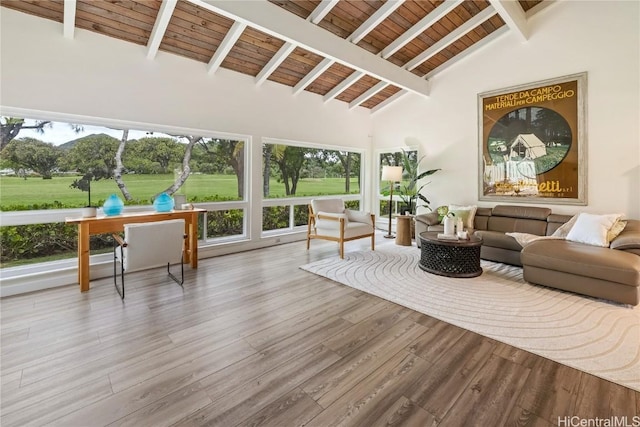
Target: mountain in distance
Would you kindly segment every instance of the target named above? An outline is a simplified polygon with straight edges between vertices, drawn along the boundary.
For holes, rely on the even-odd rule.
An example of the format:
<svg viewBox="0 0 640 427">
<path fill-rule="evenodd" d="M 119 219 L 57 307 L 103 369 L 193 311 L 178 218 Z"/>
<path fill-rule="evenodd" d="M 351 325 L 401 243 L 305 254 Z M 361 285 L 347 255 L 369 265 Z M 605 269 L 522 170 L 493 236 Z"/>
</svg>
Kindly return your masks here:
<svg viewBox="0 0 640 427">
<path fill-rule="evenodd" d="M 88 139 L 97 139 L 95 138 L 103 139 L 109 139 L 119 141 L 119 140 L 111 136 L 104 133 L 98 134 L 92 134 L 81 137 L 64 143 L 58 146 L 60 148 L 64 150 L 69 150 L 73 148 L 78 142 Z"/>
</svg>

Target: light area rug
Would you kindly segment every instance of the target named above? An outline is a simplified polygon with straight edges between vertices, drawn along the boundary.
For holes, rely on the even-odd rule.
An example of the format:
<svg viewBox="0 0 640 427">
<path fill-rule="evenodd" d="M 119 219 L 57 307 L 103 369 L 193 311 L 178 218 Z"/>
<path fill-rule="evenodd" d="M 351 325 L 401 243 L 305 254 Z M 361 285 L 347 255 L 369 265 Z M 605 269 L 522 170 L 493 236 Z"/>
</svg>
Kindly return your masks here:
<svg viewBox="0 0 640 427">
<path fill-rule="evenodd" d="M 420 250 L 415 247 L 386 245 L 373 251 L 348 252 L 342 260 L 338 257 L 324 259 L 300 267 L 305 270 L 466 329 L 639 391 L 640 387 L 640 306 L 633 307 L 530 284 L 522 280 L 522 268 L 482 260 L 483 275 L 473 278 L 457 279 L 430 274 L 418 268 Z"/>
</svg>

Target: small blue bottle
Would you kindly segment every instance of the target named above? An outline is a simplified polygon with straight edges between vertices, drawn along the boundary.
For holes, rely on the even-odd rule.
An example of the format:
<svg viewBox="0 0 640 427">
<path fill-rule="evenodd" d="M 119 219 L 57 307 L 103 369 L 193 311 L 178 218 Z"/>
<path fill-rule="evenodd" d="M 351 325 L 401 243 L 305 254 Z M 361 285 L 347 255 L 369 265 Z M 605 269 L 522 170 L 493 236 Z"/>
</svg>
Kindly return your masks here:
<svg viewBox="0 0 640 427">
<path fill-rule="evenodd" d="M 118 215 L 122 213 L 124 206 L 124 202 L 115 194 L 111 194 L 106 200 L 103 205 L 103 211 L 105 215 L 109 216 L 113 216 Z"/>
</svg>

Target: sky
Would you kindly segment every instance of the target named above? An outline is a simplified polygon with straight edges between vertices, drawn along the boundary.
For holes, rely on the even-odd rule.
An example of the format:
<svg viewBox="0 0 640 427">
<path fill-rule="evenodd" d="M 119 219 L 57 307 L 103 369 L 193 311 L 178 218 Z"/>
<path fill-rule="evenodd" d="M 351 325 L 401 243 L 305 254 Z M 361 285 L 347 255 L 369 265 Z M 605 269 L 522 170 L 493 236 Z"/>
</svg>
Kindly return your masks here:
<svg viewBox="0 0 640 427">
<path fill-rule="evenodd" d="M 18 138 L 29 137 L 53 144 L 57 146 L 65 143 L 88 135 L 104 133 L 118 139 L 122 138 L 122 130 L 117 130 L 99 126 L 83 125 L 83 130 L 77 134 L 68 123 L 56 122 L 52 122 L 52 127 L 44 127 L 44 133 L 39 133 L 33 129 L 22 129 L 18 135 Z M 149 136 L 146 131 L 130 130 L 128 140 L 143 138 L 141 137 Z M 154 132 L 152 136 L 159 137 L 170 136 L 165 134 Z M 26 119 L 27 125 L 32 125 L 36 122 L 34 120 Z"/>
</svg>

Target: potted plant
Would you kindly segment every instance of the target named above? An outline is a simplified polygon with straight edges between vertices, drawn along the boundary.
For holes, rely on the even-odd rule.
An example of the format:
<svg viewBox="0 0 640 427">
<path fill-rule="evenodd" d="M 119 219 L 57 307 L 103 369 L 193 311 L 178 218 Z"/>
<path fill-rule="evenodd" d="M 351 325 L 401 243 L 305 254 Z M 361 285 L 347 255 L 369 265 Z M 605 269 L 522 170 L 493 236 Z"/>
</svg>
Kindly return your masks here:
<svg viewBox="0 0 640 427">
<path fill-rule="evenodd" d="M 409 181 L 401 187 L 399 194 L 403 202 L 403 210 L 408 211 L 410 215 L 415 215 L 420 200 L 424 203 L 419 206 L 429 208 L 430 201 L 421 192 L 424 187 L 430 183 L 429 181 L 417 188 L 418 180 L 433 174 L 441 169 L 433 169 L 420 173 L 418 172 L 420 164 L 425 157 L 424 155 L 417 160 L 403 149 L 402 151 L 403 155 L 402 159 L 404 171 L 402 176 Z"/>
<path fill-rule="evenodd" d="M 70 188 L 73 188 L 88 192 L 88 203 L 82 210 L 82 217 L 96 217 L 96 207 L 91 205 L 91 181 L 96 181 L 102 179 L 110 178 L 112 176 L 106 168 L 91 168 L 80 178 L 75 180 L 70 184 Z"/>
</svg>

